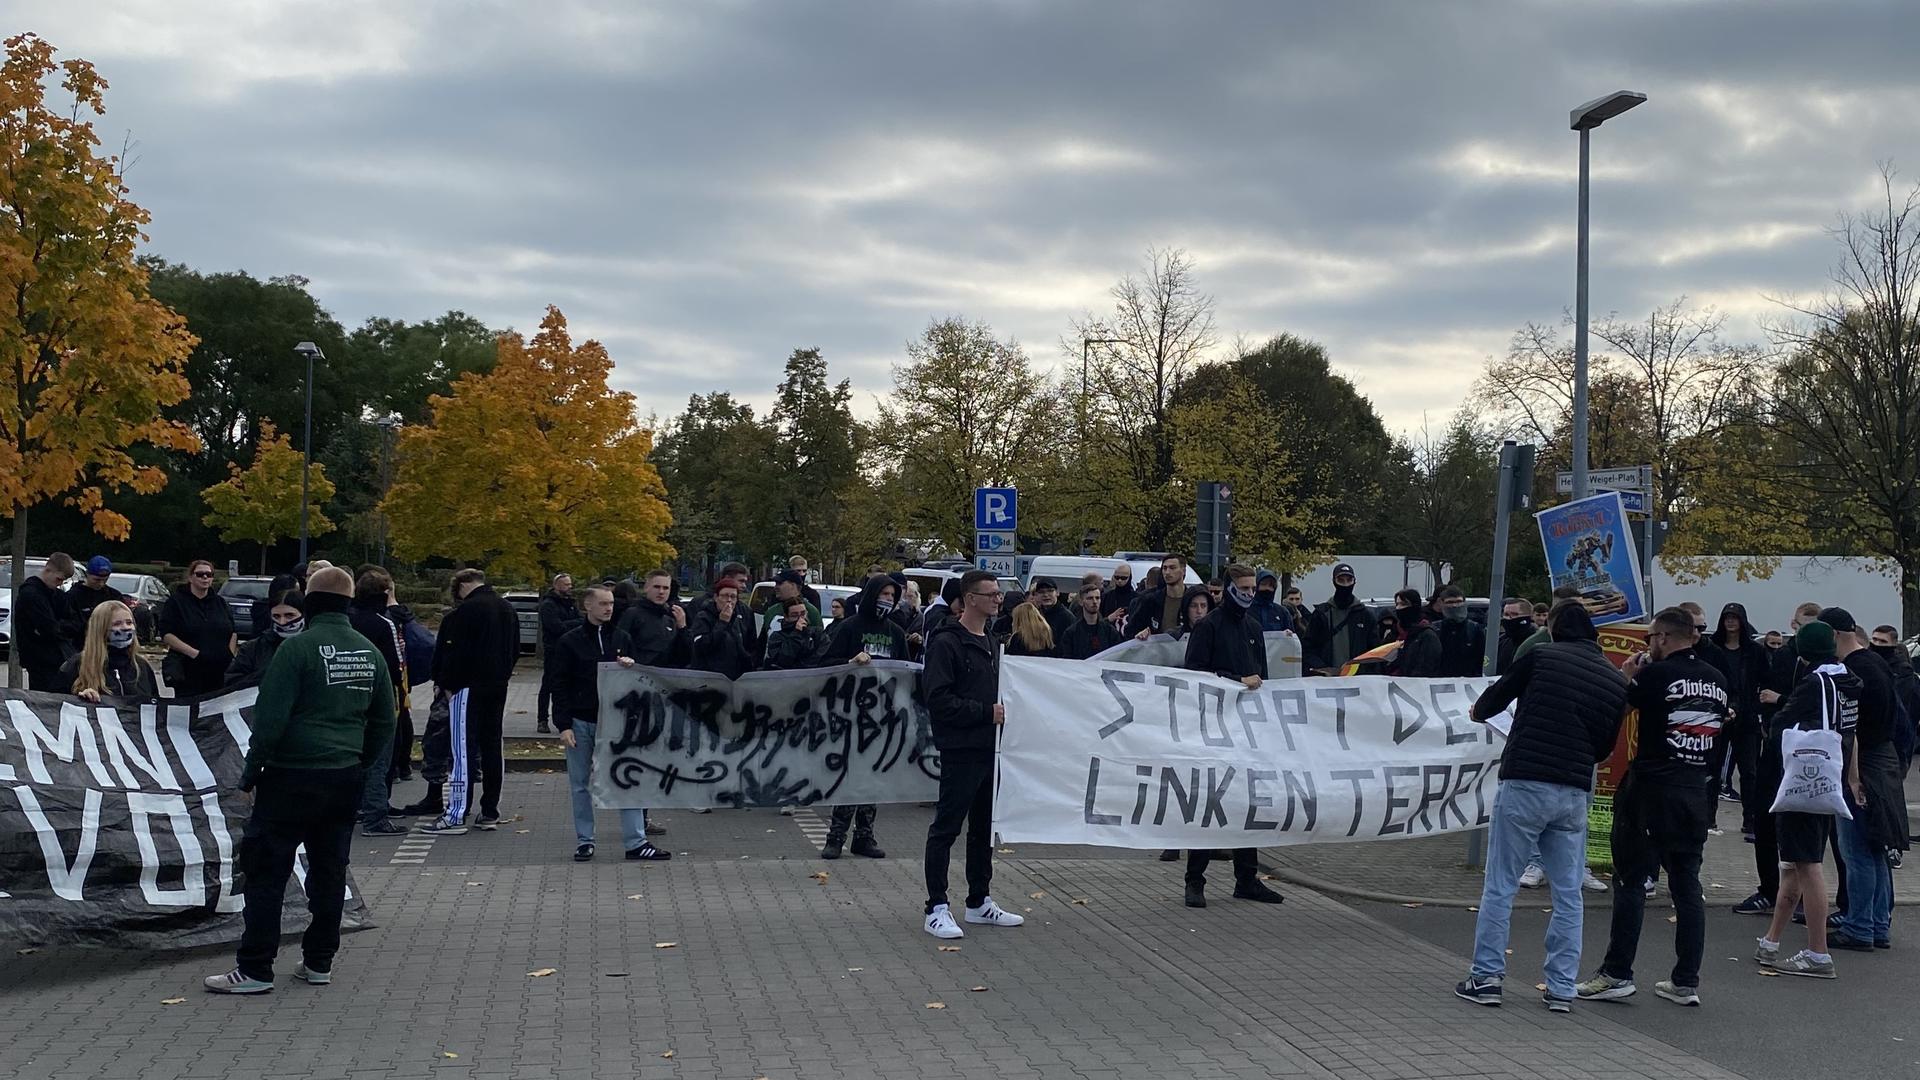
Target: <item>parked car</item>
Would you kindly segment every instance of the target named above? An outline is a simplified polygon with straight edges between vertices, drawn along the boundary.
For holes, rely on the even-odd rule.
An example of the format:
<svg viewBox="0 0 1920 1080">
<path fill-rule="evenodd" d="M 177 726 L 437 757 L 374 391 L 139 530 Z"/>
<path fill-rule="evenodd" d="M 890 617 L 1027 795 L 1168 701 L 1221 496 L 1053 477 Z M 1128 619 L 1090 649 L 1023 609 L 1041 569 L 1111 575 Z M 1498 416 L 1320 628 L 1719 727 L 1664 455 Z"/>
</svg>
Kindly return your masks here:
<svg viewBox="0 0 1920 1080">
<path fill-rule="evenodd" d="M 244 640 L 255 636 L 256 630 L 253 625 L 252 607 L 255 601 L 267 598 L 273 578 L 265 576 L 237 576 L 228 578 L 219 588 L 219 593 L 229 607 L 236 635 Z"/>
<path fill-rule="evenodd" d="M 157 621 L 160 606 L 165 603 L 170 594 L 166 586 L 155 576 L 143 574 L 116 573 L 109 575 L 108 584 L 123 594 L 134 616 L 139 640 L 150 645 L 157 636 Z"/>
<path fill-rule="evenodd" d="M 528 654 L 535 652 L 541 633 L 539 609 L 541 598 L 539 594 L 531 591 L 512 591 L 503 594 L 503 598 L 515 609 L 518 616 L 520 652 Z"/>
</svg>

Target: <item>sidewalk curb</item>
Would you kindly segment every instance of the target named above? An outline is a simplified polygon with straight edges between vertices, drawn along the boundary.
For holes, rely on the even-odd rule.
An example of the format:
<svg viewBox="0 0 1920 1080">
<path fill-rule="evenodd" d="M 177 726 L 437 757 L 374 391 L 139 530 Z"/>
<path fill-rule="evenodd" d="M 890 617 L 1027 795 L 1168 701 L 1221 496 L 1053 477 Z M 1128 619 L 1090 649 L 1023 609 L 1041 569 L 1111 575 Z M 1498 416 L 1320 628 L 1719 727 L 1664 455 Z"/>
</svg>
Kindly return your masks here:
<svg viewBox="0 0 1920 1080">
<path fill-rule="evenodd" d="M 1468 899 L 1433 897 L 1389 892 L 1346 885 L 1262 860 L 1260 864 L 1262 870 L 1274 878 L 1327 895 L 1373 902 L 1455 909 L 1478 908 L 1480 901 L 1478 896 Z M 1606 895 L 1582 893 L 1586 906 L 1611 909 L 1613 896 L 1610 890 Z M 1663 890 L 1646 904 L 1651 908 L 1671 908 L 1671 896 Z M 1920 896 L 1903 897 L 1896 894 L 1895 907 L 1920 906 Z M 1551 891 L 1543 890 L 1522 890 L 1514 902 L 1518 907 L 1528 892 L 1537 892 L 1550 905 Z"/>
</svg>

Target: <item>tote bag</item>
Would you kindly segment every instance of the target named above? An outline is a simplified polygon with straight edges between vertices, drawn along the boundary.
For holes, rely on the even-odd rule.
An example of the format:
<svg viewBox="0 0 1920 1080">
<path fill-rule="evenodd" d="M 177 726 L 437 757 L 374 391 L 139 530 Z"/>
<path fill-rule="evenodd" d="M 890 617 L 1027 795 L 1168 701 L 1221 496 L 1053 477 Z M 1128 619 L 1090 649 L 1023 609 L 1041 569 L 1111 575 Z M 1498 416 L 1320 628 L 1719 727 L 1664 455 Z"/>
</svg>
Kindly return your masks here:
<svg viewBox="0 0 1920 1080">
<path fill-rule="evenodd" d="M 1816 674 L 1820 687 L 1821 727 L 1813 730 L 1788 729 L 1782 732 L 1783 780 L 1770 812 L 1787 813 L 1828 814 L 1852 820 L 1843 795 L 1844 764 L 1842 736 L 1832 725 L 1839 708 L 1838 691 L 1832 680 L 1823 674 Z"/>
</svg>

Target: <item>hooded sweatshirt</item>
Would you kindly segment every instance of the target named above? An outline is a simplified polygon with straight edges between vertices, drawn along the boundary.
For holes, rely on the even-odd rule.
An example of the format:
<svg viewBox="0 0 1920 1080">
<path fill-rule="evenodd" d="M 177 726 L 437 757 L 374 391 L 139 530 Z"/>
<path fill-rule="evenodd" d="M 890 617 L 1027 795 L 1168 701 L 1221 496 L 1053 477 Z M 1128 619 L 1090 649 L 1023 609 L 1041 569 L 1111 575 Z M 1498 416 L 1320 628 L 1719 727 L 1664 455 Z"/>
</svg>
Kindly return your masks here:
<svg viewBox="0 0 1920 1080">
<path fill-rule="evenodd" d="M 892 612 L 880 612 L 881 591 L 896 584 L 889 576 L 876 574 L 867 579 L 854 612 L 831 626 L 831 636 L 824 658 L 826 664 L 842 663 L 863 652 L 873 659 L 908 659 L 908 645 L 906 632 L 892 616 Z"/>
<path fill-rule="evenodd" d="M 1284 631 L 1292 628 L 1290 612 L 1276 600 L 1278 581 L 1277 575 L 1263 571 L 1258 575 L 1256 587 L 1256 598 L 1249 611 L 1259 624 L 1262 631 Z M 1264 588 L 1271 583 L 1275 588 Z"/>
<path fill-rule="evenodd" d="M 1756 718 L 1759 709 L 1758 694 L 1768 678 L 1770 656 L 1755 633 L 1743 605 L 1729 602 L 1722 610 L 1718 619 L 1697 650 L 1701 659 L 1713 665 L 1723 676 L 1727 685 L 1729 706 L 1736 722 Z M 1723 626 L 1729 616 L 1739 619 L 1738 647 L 1730 647 Z"/>
<path fill-rule="evenodd" d="M 1195 625 L 1187 637 L 1187 647 L 1183 666 L 1189 670 L 1201 671 L 1236 680 L 1255 674 L 1266 679 L 1268 671 L 1263 632 L 1249 608 L 1239 606 L 1229 588 L 1223 595 L 1220 605 Z"/>
</svg>

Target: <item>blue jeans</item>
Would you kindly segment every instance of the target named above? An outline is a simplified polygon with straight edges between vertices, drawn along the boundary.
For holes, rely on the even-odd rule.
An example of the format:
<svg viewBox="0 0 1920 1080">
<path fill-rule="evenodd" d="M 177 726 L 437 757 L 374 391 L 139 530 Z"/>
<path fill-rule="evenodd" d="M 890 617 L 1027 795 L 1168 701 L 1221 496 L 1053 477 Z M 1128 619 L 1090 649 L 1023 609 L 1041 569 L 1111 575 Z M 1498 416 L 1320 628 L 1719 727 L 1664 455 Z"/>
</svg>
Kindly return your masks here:
<svg viewBox="0 0 1920 1080">
<path fill-rule="evenodd" d="M 379 750 L 375 759 L 365 772 L 362 787 L 358 815 L 360 824 L 364 826 L 388 820 L 388 813 L 391 785 L 389 774 L 394 750 L 393 740 L 389 739 Z"/>
<path fill-rule="evenodd" d="M 1890 925 L 1893 896 L 1892 872 L 1883 850 L 1875 849 L 1866 826 L 1857 815 L 1853 820 L 1838 820 L 1838 843 L 1846 871 L 1847 899 L 1842 928 L 1851 937 L 1866 941 L 1890 939 Z"/>
<path fill-rule="evenodd" d="M 571 723 L 576 745 L 565 750 L 577 844 L 593 844 L 595 835 L 594 808 L 589 791 L 597 723 L 575 720 Z M 619 812 L 624 850 L 632 851 L 645 843 L 645 813 L 639 809 L 624 809 Z"/>
<path fill-rule="evenodd" d="M 1530 852 L 1535 850 L 1552 892 L 1553 909 L 1545 937 L 1546 954 L 1545 973 L 1549 994 L 1570 999 L 1574 997 L 1582 944 L 1583 914 L 1582 878 L 1584 869 L 1589 793 L 1582 789 L 1536 781 L 1507 780 L 1498 784 L 1489 831 L 1486 873 L 1476 926 L 1472 975 L 1482 978 L 1504 978 L 1512 905 Z"/>
</svg>

